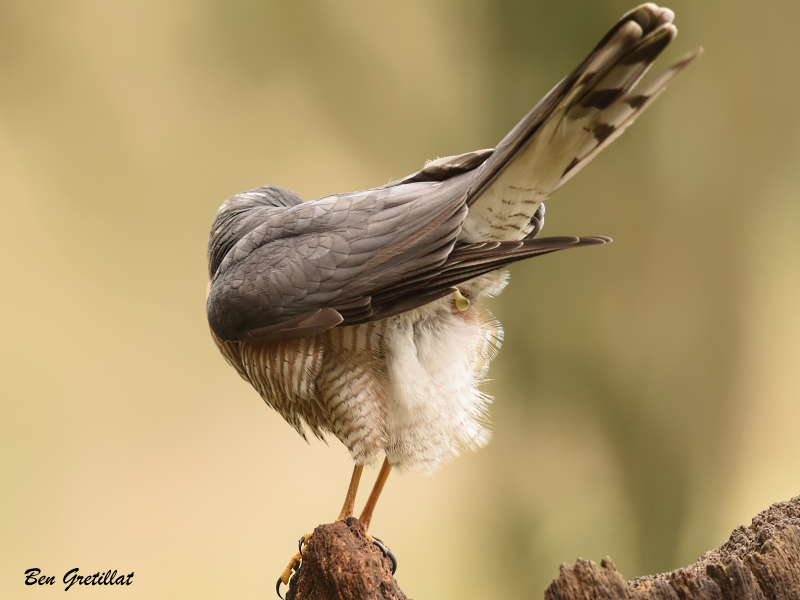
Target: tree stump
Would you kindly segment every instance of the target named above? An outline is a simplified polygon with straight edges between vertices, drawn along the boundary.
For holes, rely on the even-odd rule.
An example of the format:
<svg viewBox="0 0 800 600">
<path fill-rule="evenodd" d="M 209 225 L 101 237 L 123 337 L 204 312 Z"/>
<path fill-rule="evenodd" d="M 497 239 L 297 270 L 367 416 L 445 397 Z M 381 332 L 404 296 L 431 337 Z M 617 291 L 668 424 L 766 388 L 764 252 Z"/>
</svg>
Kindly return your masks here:
<svg viewBox="0 0 800 600">
<path fill-rule="evenodd" d="M 755 517 L 749 527 L 739 526 L 720 548 L 708 552 L 692 565 L 675 571 L 626 581 L 617 571 L 609 557 L 602 560 L 600 568 L 591 561 L 579 559 L 574 565 L 561 564 L 559 577 L 544 591 L 545 600 L 800 600 L 800 496 L 789 501 L 777 503 Z M 391 561 L 367 539 L 363 526 L 356 518 L 319 526 L 309 541 L 300 568 L 291 580 L 287 600 L 381 599 L 401 600 L 406 598 L 391 574 Z"/>
<path fill-rule="evenodd" d="M 351 517 L 345 521 L 321 525 L 315 529 L 304 550 L 302 564 L 290 581 L 290 588 L 285 600 L 354 600 L 365 599 L 388 600 L 407 600 L 391 574 L 392 562 L 380 549 L 369 541 L 363 526 L 358 519 Z"/>
<path fill-rule="evenodd" d="M 749 527 L 741 526 L 734 530 L 729 539 L 720 548 L 708 552 L 692 565 L 669 573 L 641 577 L 629 582 L 624 581 L 609 558 L 602 559 L 600 569 L 591 561 L 579 560 L 572 566 L 561 564 L 559 577 L 545 590 L 545 600 L 800 600 L 800 495 L 787 502 L 777 503 L 755 517 Z"/>
</svg>

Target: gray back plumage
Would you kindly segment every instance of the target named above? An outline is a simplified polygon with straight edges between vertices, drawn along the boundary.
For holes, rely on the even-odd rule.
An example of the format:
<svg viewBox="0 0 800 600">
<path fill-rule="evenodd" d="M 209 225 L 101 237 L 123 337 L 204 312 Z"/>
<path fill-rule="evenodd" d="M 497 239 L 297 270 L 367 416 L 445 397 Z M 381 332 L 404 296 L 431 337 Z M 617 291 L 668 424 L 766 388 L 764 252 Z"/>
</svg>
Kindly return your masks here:
<svg viewBox="0 0 800 600">
<path fill-rule="evenodd" d="M 581 64 L 532 109 L 495 149 L 487 149 L 432 161 L 416 174 L 371 190 L 330 195 L 310 202 L 283 188 L 263 187 L 228 198 L 217 214 L 210 234 L 208 256 L 212 282 L 206 310 L 211 328 L 221 340 L 272 340 L 300 338 L 334 327 L 371 322 L 422 306 L 455 291 L 455 285 L 520 259 L 566 248 L 606 243 L 608 238 L 598 237 L 535 239 L 544 223 L 544 199 L 591 160 L 604 147 L 618 136 L 699 52 L 689 55 L 640 90 L 635 84 L 676 34 L 670 11 L 648 3 L 626 14 Z"/>
</svg>

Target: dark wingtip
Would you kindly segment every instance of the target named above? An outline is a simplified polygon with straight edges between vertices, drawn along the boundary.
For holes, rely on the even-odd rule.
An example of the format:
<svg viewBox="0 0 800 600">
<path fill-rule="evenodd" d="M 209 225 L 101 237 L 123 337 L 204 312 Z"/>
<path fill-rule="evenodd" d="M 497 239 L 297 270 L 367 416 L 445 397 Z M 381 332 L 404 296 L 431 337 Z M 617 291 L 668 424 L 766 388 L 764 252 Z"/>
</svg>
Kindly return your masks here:
<svg viewBox="0 0 800 600">
<path fill-rule="evenodd" d="M 591 245 L 601 245 L 613 242 L 612 238 L 604 236 L 588 236 L 586 237 L 582 237 L 580 238 L 582 242 Z"/>
</svg>

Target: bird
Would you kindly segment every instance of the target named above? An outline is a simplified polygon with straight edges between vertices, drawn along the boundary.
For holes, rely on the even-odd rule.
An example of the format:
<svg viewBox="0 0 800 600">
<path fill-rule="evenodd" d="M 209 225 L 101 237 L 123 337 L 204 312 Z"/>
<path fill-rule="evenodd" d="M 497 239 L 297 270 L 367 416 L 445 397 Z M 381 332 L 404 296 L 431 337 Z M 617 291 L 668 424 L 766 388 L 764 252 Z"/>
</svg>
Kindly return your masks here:
<svg viewBox="0 0 800 600">
<path fill-rule="evenodd" d="M 355 465 L 338 520 L 351 518 L 363 467 L 384 460 L 360 519 L 367 531 L 380 494 L 392 469 L 432 471 L 465 450 L 478 450 L 490 440 L 486 411 L 491 400 L 479 387 L 504 335 L 500 324 L 481 304 L 481 299 L 498 295 L 508 282 L 507 266 L 517 261 L 565 249 L 607 244 L 611 239 L 601 236 L 538 237 L 544 223 L 545 201 L 624 131 L 703 49 L 692 51 L 656 77 L 639 85 L 640 79 L 676 35 L 673 11 L 648 2 L 626 13 L 571 73 L 553 88 L 495 147 L 432 160 L 410 176 L 368 190 L 333 194 L 309 202 L 281 187 L 266 186 L 230 196 L 217 211 L 209 234 L 207 316 L 213 340 L 228 363 L 303 437 L 331 434 L 345 445 Z"/>
</svg>

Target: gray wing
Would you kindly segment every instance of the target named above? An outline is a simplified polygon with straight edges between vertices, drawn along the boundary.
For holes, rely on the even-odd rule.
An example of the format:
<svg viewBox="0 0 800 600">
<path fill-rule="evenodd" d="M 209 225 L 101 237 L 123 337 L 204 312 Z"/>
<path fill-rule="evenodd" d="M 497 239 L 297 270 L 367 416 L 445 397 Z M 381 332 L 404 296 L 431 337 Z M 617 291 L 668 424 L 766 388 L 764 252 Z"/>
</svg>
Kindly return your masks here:
<svg viewBox="0 0 800 600">
<path fill-rule="evenodd" d="M 340 325 L 352 325 L 383 319 L 418 307 L 454 292 L 457 284 L 522 259 L 567 248 L 607 243 L 608 237 L 568 237 L 476 244 L 456 244 L 456 237 L 467 211 L 463 194 L 471 179 L 461 176 L 441 182 L 419 182 L 327 197 L 304 204 L 297 195 L 279 188 L 263 188 L 232 197 L 220 209 L 210 236 L 209 257 L 213 277 L 207 304 L 208 319 L 214 333 L 222 340 L 278 340 L 304 337 Z"/>
<path fill-rule="evenodd" d="M 421 269 L 414 275 L 372 292 L 369 313 L 355 309 L 345 313 L 349 324 L 357 324 L 387 318 L 422 305 L 455 292 L 458 284 L 521 260 L 565 249 L 610 243 L 611 238 L 600 236 L 589 236 L 579 237 L 563 236 L 507 242 L 492 242 L 472 244 L 457 244 L 445 262 L 433 269 Z"/>
<path fill-rule="evenodd" d="M 372 291 L 389 287 L 419 271 L 434 270 L 448 260 L 467 210 L 463 199 L 469 181 L 455 177 L 443 182 L 422 182 L 331 196 L 305 203 L 295 194 L 279 188 L 263 188 L 232 197 L 221 207 L 214 224 L 208 249 L 212 281 L 207 302 L 208 319 L 214 333 L 223 340 L 273 340 L 302 337 L 345 323 L 345 313 L 357 311 L 363 319 L 370 309 Z"/>
</svg>

